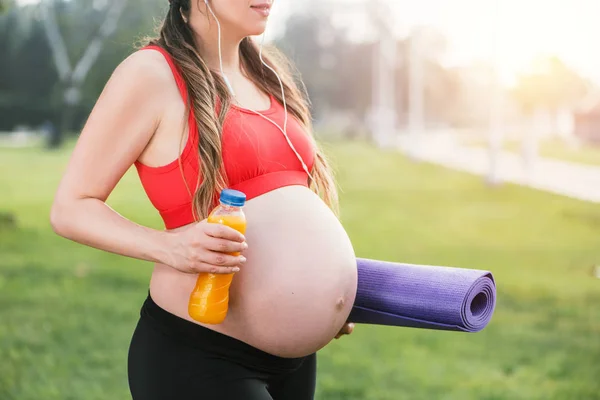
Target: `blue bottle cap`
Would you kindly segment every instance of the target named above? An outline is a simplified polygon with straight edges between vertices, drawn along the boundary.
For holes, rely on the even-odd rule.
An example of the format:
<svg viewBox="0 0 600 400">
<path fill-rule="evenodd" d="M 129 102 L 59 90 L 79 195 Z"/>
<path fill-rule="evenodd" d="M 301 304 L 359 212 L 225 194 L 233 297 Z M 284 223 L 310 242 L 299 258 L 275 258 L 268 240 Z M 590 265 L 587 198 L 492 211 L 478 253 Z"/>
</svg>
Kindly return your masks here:
<svg viewBox="0 0 600 400">
<path fill-rule="evenodd" d="M 237 207 L 241 207 L 245 205 L 246 199 L 246 195 L 242 192 L 236 190 L 230 189 L 225 189 L 221 192 L 220 199 L 221 203 L 231 206 Z"/>
</svg>

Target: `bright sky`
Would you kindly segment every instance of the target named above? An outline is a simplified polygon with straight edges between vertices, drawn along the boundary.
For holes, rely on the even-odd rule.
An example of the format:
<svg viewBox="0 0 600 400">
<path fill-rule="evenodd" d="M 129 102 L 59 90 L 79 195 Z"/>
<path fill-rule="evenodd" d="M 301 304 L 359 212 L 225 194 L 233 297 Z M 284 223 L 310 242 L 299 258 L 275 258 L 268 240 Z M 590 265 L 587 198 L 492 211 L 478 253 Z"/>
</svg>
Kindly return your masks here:
<svg viewBox="0 0 600 400">
<path fill-rule="evenodd" d="M 580 73 L 600 83 L 600 29 L 600 0 L 386 0 L 394 10 L 393 19 L 397 21 L 396 30 L 404 35 L 411 27 L 422 24 L 432 25 L 445 33 L 450 42 L 449 59 L 453 64 L 462 64 L 477 60 L 490 60 L 494 58 L 493 39 L 496 32 L 498 45 L 495 61 L 505 81 L 509 82 L 516 73 L 525 69 L 533 57 L 544 53 L 557 55 Z M 281 28 L 285 15 L 293 10 L 298 0 L 276 0 L 269 33 L 274 33 Z M 350 3 L 368 3 L 375 0 L 312 0 L 318 2 L 334 1 L 338 5 L 336 9 L 349 14 Z M 38 2 L 40 0 L 18 0 L 21 4 Z M 306 4 L 310 4 L 311 0 L 299 0 Z"/>
</svg>

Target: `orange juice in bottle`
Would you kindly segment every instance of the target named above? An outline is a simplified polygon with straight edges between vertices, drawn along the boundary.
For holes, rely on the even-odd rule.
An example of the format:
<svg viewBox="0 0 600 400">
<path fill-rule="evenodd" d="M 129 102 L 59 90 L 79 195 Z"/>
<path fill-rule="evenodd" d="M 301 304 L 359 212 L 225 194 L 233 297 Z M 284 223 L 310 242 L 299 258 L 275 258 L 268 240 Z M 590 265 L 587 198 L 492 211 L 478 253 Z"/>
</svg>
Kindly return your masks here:
<svg viewBox="0 0 600 400">
<path fill-rule="evenodd" d="M 229 290 L 232 280 L 234 274 L 222 274 L 200 273 L 197 279 L 196 286 L 191 294 L 188 306 L 188 312 L 191 318 L 199 322 L 209 324 L 220 324 L 225 318 L 227 314 L 229 302 Z M 246 197 L 244 193 L 230 189 L 224 189 L 220 196 L 220 203 L 210 214 L 206 221 L 210 223 L 218 223 L 226 225 L 244 234 L 246 230 L 246 220 L 242 208 L 245 205 Z M 239 252 L 231 254 L 238 256 Z"/>
</svg>

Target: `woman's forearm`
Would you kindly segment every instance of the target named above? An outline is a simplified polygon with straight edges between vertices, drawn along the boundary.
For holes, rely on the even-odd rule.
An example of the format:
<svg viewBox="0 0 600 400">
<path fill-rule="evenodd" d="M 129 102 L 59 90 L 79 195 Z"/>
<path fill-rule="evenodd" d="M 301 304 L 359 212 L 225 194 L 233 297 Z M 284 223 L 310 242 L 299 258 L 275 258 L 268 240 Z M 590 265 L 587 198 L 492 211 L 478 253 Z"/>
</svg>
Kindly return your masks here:
<svg viewBox="0 0 600 400">
<path fill-rule="evenodd" d="M 123 217 L 101 200 L 93 198 L 72 200 L 68 204 L 54 203 L 50 218 L 53 229 L 59 235 L 73 241 L 115 254 L 147 261 L 169 264 L 169 245 L 170 233 L 141 226 Z"/>
</svg>

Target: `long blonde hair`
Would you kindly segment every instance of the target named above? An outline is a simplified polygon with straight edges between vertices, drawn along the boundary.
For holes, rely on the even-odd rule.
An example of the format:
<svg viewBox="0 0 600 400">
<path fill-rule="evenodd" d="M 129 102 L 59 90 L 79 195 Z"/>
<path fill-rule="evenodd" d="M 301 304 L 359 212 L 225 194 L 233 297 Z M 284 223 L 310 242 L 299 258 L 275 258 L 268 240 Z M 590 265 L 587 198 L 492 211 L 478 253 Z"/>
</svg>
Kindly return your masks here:
<svg viewBox="0 0 600 400">
<path fill-rule="evenodd" d="M 205 218 L 214 204 L 217 194 L 228 185 L 224 171 L 222 155 L 222 127 L 231 102 L 231 97 L 225 83 L 221 77 L 210 69 L 196 48 L 194 34 L 185 21 L 189 16 L 191 0 L 178 0 L 173 2 L 161 27 L 159 37 L 149 40 L 149 44 L 160 46 L 170 54 L 181 71 L 188 90 L 188 109 L 193 108 L 196 123 L 200 134 L 198 144 L 201 180 L 194 196 L 194 210 L 198 218 Z M 337 214 L 338 210 L 338 197 L 332 171 L 322 151 L 315 142 L 313 134 L 308 100 L 299 89 L 294 80 L 291 63 L 277 50 L 271 47 L 263 50 L 262 58 L 280 77 L 284 87 L 288 112 L 298 120 L 317 149 L 311 173 L 314 179 L 310 183 L 310 188 L 319 193 L 327 205 Z M 245 38 L 240 45 L 240 58 L 242 67 L 254 84 L 263 91 L 274 96 L 281 104 L 282 100 L 278 78 L 262 64 L 256 44 L 249 38 Z M 217 108 L 220 112 L 215 116 Z"/>
</svg>

